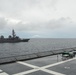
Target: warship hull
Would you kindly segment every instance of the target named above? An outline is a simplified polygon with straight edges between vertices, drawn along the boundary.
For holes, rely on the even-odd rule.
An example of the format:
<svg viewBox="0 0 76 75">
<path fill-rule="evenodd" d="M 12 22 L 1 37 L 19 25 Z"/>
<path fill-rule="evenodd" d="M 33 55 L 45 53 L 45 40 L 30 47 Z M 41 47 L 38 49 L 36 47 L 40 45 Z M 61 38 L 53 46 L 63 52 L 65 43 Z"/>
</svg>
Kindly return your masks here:
<svg viewBox="0 0 76 75">
<path fill-rule="evenodd" d="M 4 39 L 2 40 L 1 38 L 0 43 L 14 43 L 23 42 L 27 42 L 31 39 L 18 39 L 20 40 L 16 39 L 18 40 L 14 39 L 9 40 L 11 39 Z"/>
<path fill-rule="evenodd" d="M 13 28 L 12 33 L 12 35 L 9 35 L 8 38 L 4 38 L 4 36 L 2 34 L 0 37 L 0 43 L 14 43 L 23 42 L 27 42 L 31 39 L 21 39 L 18 35 L 17 37 Z"/>
</svg>

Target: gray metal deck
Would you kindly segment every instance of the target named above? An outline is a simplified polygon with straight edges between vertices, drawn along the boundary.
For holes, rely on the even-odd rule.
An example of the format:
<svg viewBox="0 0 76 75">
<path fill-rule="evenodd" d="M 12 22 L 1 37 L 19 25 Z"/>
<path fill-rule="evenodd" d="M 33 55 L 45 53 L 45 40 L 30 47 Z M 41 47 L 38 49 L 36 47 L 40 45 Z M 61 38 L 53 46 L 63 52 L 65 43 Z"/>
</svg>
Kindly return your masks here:
<svg viewBox="0 0 76 75">
<path fill-rule="evenodd" d="M 34 59 L 26 61 L 18 61 L 14 63 L 12 63 L 0 65 L 0 75 L 76 75 L 76 57 L 74 57 L 74 58 L 63 61 L 62 61 L 61 57 L 62 59 L 61 55 L 53 55 L 55 56 L 51 56 L 35 59 Z"/>
</svg>

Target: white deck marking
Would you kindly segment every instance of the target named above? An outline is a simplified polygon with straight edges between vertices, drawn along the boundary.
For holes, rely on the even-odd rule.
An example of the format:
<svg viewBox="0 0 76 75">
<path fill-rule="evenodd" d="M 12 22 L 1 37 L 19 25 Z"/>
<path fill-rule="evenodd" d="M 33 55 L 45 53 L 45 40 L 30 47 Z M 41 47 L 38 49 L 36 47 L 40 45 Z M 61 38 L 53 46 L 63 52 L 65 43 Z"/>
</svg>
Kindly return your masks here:
<svg viewBox="0 0 76 75">
<path fill-rule="evenodd" d="M 28 66 L 28 67 L 35 68 L 40 68 L 40 67 L 33 65 L 27 63 L 21 62 L 17 62 L 17 63 Z"/>
<path fill-rule="evenodd" d="M 22 72 L 15 74 L 12 75 L 23 75 L 28 74 L 41 70 L 50 74 L 59 75 L 66 75 L 61 73 L 59 73 L 51 70 L 43 69 L 42 69 L 38 68 L 40 69 L 35 69 L 23 72 Z"/>
<path fill-rule="evenodd" d="M 16 62 L 18 63 L 32 68 L 34 69 L 23 72 L 18 73 L 16 74 L 12 74 L 15 75 L 23 75 L 35 72 L 40 70 L 46 72 L 50 74 L 57 75 L 66 75 L 64 74 L 50 70 L 46 69 L 47 68 L 52 67 L 57 65 L 62 64 L 66 62 L 71 61 L 75 59 L 76 59 L 76 56 L 75 58 L 66 60 L 64 61 L 59 62 L 52 64 L 46 66 L 40 67 L 33 65 L 23 62 L 18 61 L 20 62 Z M 0 75 L 10 75 L 4 72 L 2 72 L 1 68 L 0 71 L 1 72 L 3 73 L 0 73 Z"/>
<path fill-rule="evenodd" d="M 0 68 L 0 72 L 2 72 L 2 70 Z"/>
<path fill-rule="evenodd" d="M 0 69 L 0 75 L 10 75 L 8 74 L 4 72 L 2 72 L 4 71 Z"/>
<path fill-rule="evenodd" d="M 5 72 L 1 73 L 0 74 L 1 75 L 10 75 L 6 73 Z"/>
<path fill-rule="evenodd" d="M 76 59 L 76 58 L 72 58 L 74 59 L 70 59 L 63 61 L 56 63 L 52 64 L 42 67 L 43 68 L 47 68 L 55 66 L 66 62 L 71 61 L 75 59 Z"/>
<path fill-rule="evenodd" d="M 40 69 L 34 69 L 27 71 L 18 73 L 16 74 L 12 74 L 15 75 L 22 75 L 27 74 L 38 71 Z"/>
<path fill-rule="evenodd" d="M 66 62 L 71 61 L 75 59 L 76 59 L 76 58 L 72 58 L 74 59 L 70 59 L 63 61 L 52 64 L 46 66 L 40 67 L 33 65 L 23 62 L 18 61 L 20 62 L 17 62 L 17 63 L 28 66 L 32 68 L 47 68 L 55 66 Z"/>
<path fill-rule="evenodd" d="M 74 59 L 71 59 L 63 61 L 56 63 L 52 64 L 42 67 L 40 67 L 33 65 L 23 62 L 17 62 L 17 63 L 28 66 L 35 69 L 31 70 L 19 73 L 13 75 L 22 75 L 31 73 L 37 71 L 41 70 L 48 73 L 56 75 L 66 75 L 61 73 L 59 73 L 51 70 L 45 69 L 47 68 L 55 66 L 66 62 L 71 61 L 75 59 L 76 59 L 76 58 L 72 58 Z"/>
<path fill-rule="evenodd" d="M 57 75 L 64 75 L 66 74 L 59 73 L 51 70 L 45 69 L 41 69 L 41 70 L 50 74 Z"/>
</svg>

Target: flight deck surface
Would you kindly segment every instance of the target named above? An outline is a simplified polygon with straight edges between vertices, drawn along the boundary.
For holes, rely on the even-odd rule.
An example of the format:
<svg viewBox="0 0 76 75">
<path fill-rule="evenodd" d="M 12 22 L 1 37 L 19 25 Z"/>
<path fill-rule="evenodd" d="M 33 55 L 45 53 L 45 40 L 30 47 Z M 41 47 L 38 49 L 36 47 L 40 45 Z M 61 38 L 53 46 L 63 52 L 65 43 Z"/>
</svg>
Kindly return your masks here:
<svg viewBox="0 0 76 75">
<path fill-rule="evenodd" d="M 11 63 L 0 65 L 0 75 L 75 75 L 76 73 L 76 57 L 63 61 L 62 62 L 62 58 L 61 55 L 52 55 L 54 56 L 50 56 L 41 58 L 35 59 L 24 61 L 18 61 L 14 63 Z"/>
</svg>

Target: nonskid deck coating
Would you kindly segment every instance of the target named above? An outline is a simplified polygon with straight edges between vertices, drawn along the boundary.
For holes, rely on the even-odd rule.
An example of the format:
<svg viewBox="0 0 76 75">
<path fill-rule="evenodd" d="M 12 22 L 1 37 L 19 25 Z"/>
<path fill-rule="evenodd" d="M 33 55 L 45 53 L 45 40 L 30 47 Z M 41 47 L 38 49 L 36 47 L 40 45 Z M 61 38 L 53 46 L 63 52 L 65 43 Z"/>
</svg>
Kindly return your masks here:
<svg viewBox="0 0 76 75">
<path fill-rule="evenodd" d="M 56 67 L 60 65 L 67 64 L 67 61 L 69 63 L 69 66 L 71 65 L 71 63 L 73 61 L 72 65 L 74 63 L 75 65 L 76 57 L 71 59 L 69 59 L 64 61 L 61 60 L 61 55 L 59 55 L 57 56 L 57 55 L 54 55 L 54 56 L 44 57 L 45 58 L 33 59 L 33 60 L 28 60 L 28 61 L 19 61 L 15 63 L 5 64 L 4 65 L 0 65 L 0 75 L 42 75 L 43 73 L 44 75 L 71 75 L 66 73 L 64 73 L 64 71 L 63 72 L 57 71 L 57 70 L 61 70 L 62 69 L 63 70 L 62 66 L 59 67 L 57 68 Z M 55 67 L 57 70 L 52 69 L 52 67 Z M 76 69 L 76 67 L 74 67 L 73 72 L 75 71 L 74 69 Z M 73 75 L 76 75 L 73 73 Z M 66 70 L 67 72 L 68 70 Z M 50 69 L 51 68 L 51 69 Z M 72 71 L 71 71 L 72 72 Z"/>
</svg>

